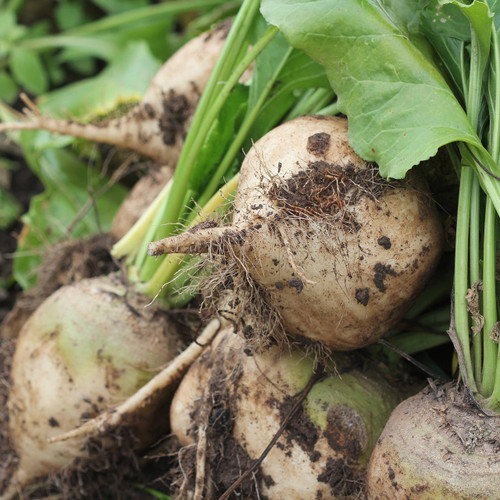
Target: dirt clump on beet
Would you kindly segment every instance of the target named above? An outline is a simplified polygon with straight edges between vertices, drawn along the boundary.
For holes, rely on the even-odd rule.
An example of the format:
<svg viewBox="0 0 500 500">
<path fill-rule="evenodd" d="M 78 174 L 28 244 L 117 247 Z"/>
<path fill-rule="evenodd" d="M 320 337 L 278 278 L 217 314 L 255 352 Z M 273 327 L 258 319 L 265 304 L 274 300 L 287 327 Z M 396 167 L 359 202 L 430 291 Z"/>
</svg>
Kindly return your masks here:
<svg viewBox="0 0 500 500">
<path fill-rule="evenodd" d="M 374 342 L 401 319 L 422 289 L 435 268 L 442 249 L 442 228 L 424 181 L 415 170 L 402 181 L 387 181 L 381 178 L 374 164 L 363 161 L 349 145 L 346 120 L 338 117 L 303 116 L 280 125 L 259 139 L 248 152 L 242 165 L 234 207 L 232 224 L 190 231 L 149 244 L 150 256 L 165 253 L 207 253 L 204 263 L 208 277 L 202 285 L 207 307 L 233 320 L 258 349 L 275 343 L 290 344 L 290 338 L 309 338 L 331 350 L 348 350 L 360 348 Z M 234 298 L 223 301 L 232 287 Z"/>
<path fill-rule="evenodd" d="M 301 391 L 312 377 L 314 362 L 296 350 L 284 353 L 276 345 L 262 353 L 255 352 L 250 344 L 229 327 L 219 333 L 211 347 L 192 366 L 179 387 L 171 407 L 172 430 L 182 446 L 179 457 L 184 475 L 180 475 L 183 488 L 178 498 L 185 498 L 197 491 L 204 494 L 203 498 L 218 498 L 241 478 L 268 447 L 267 454 L 236 488 L 229 498 L 242 493 L 244 498 L 279 499 L 328 498 L 355 498 L 363 489 L 363 475 L 370 451 L 389 414 L 399 397 L 387 382 L 373 371 L 366 372 L 361 368 L 363 364 L 340 356 L 315 382 L 296 412 L 292 412 Z M 299 482 L 289 467 L 301 470 Z M 269 444 L 278 432 L 276 444 L 268 449 Z M 204 449 L 201 466 L 199 449 Z M 186 463 L 185 457 L 188 452 L 191 459 Z M 186 475 L 186 467 L 190 467 L 190 474 Z"/>
</svg>

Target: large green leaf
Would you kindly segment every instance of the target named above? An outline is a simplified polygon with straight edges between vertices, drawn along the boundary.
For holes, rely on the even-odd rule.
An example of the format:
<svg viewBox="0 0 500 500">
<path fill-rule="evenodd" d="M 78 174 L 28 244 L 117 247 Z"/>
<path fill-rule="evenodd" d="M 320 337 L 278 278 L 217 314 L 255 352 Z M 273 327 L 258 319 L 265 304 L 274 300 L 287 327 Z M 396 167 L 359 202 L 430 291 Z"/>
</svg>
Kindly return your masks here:
<svg viewBox="0 0 500 500">
<path fill-rule="evenodd" d="M 72 84 L 41 97 L 38 102 L 41 109 L 46 112 L 57 113 L 61 112 L 82 118 L 90 118 L 100 114 L 104 114 L 115 109 L 120 103 L 129 100 L 136 101 L 140 99 L 160 66 L 160 62 L 153 56 L 144 42 L 132 42 L 125 46 L 112 63 L 97 76 Z"/>
<path fill-rule="evenodd" d="M 434 155 L 440 146 L 457 141 L 464 141 L 478 147 L 480 143 L 462 108 L 441 74 L 426 52 L 419 49 L 412 41 L 407 32 L 398 26 L 398 19 L 407 16 L 411 6 L 416 12 L 420 5 L 419 0 L 400 0 L 398 13 L 390 14 L 391 2 L 370 0 L 262 0 L 262 13 L 269 23 L 277 26 L 293 46 L 302 49 L 311 57 L 324 66 L 333 89 L 338 96 L 341 109 L 349 118 L 349 139 L 354 148 L 364 159 L 379 163 L 382 175 L 394 178 L 402 178 L 410 167 Z M 401 3 L 407 4 L 407 9 L 401 8 Z"/>
<path fill-rule="evenodd" d="M 16 48 L 11 52 L 10 65 L 10 69 L 15 80 L 27 90 L 36 94 L 40 94 L 44 92 L 48 89 L 48 79 L 40 57 L 34 52 L 20 48 Z"/>
</svg>

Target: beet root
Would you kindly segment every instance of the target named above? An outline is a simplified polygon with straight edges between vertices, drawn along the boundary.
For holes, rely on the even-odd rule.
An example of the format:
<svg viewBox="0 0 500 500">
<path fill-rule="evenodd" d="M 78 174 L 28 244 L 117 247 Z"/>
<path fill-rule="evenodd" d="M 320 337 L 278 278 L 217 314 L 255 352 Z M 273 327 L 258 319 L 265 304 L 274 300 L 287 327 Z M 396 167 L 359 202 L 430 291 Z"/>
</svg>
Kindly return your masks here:
<svg viewBox="0 0 500 500">
<path fill-rule="evenodd" d="M 488 417 L 466 402 L 463 392 L 450 385 L 442 385 L 434 388 L 428 388 L 400 404 L 393 412 L 373 452 L 369 465 L 367 479 L 368 498 L 372 500 L 432 499 L 455 500 L 500 498 L 500 420 L 496 417 Z"/>
<path fill-rule="evenodd" d="M 10 492 L 4 492 L 7 498 L 32 480 L 69 466 L 74 458 L 89 457 L 85 442 L 80 439 L 49 444 L 48 440 L 74 428 L 108 408 L 117 404 L 134 393 L 154 376 L 155 372 L 176 355 L 181 343 L 178 335 L 164 314 L 142 309 L 146 301 L 131 294 L 116 276 L 88 279 L 61 288 L 42 303 L 22 328 L 13 360 L 11 375 L 13 385 L 8 399 L 10 434 L 19 458 L 19 466 L 11 482 Z M 125 422 L 137 439 L 137 449 L 145 446 L 167 428 L 168 420 L 155 413 L 159 411 L 159 406 L 148 408 L 151 419 L 142 416 L 142 421 L 131 419 Z"/>
<path fill-rule="evenodd" d="M 26 119 L 19 122 L 0 124 L 0 132 L 12 130 L 33 130 L 42 129 L 101 143 L 106 143 L 132 150 L 165 164 L 175 166 L 196 107 L 223 46 L 230 26 L 229 22 L 224 22 L 209 33 L 205 33 L 190 41 L 181 48 L 162 66 L 153 79 L 142 100 L 125 115 L 119 118 L 95 123 L 80 123 L 73 120 L 64 120 L 43 115 L 30 103 L 32 110 L 26 110 Z"/>
<path fill-rule="evenodd" d="M 300 392 L 309 382 L 313 372 L 313 360 L 305 358 L 300 351 L 284 353 L 275 347 L 259 355 L 245 349 L 245 342 L 229 328 L 220 332 L 211 347 L 192 366 L 178 388 L 171 407 L 171 427 L 184 448 L 179 455 L 182 468 L 188 478 L 176 498 L 185 498 L 195 489 L 200 498 L 219 498 L 265 450 L 294 405 Z M 364 470 L 371 450 L 390 412 L 399 400 L 396 391 L 373 369 L 363 370 L 360 359 L 346 354 L 338 354 L 326 370 L 324 376 L 316 381 L 304 401 L 262 463 L 235 491 L 244 497 L 274 499 L 337 498 L 362 490 Z M 190 463 L 189 456 L 196 452 L 196 458 Z"/>
<path fill-rule="evenodd" d="M 278 334 L 277 323 L 287 334 L 319 341 L 336 350 L 356 349 L 376 341 L 402 318 L 431 275 L 442 250 L 442 229 L 423 181 L 414 173 L 404 180 L 389 182 L 381 178 L 375 165 L 364 162 L 349 146 L 346 119 L 324 116 L 305 116 L 278 126 L 254 144 L 242 165 L 232 225 L 224 228 L 195 228 L 186 233 L 151 244 L 149 249 L 151 256 L 166 252 L 208 253 L 223 256 L 217 267 L 222 287 L 234 284 L 233 315 L 238 322 L 250 315 L 255 319 L 254 331 L 261 335 L 268 330 L 272 336 Z M 242 300 L 242 290 L 250 283 L 256 292 Z M 229 263 L 227 275 L 223 275 L 224 263 Z M 268 317 L 278 317 L 277 321 L 268 322 Z M 249 314 L 249 307 L 256 309 Z M 210 284 L 218 282 L 212 278 Z"/>
</svg>

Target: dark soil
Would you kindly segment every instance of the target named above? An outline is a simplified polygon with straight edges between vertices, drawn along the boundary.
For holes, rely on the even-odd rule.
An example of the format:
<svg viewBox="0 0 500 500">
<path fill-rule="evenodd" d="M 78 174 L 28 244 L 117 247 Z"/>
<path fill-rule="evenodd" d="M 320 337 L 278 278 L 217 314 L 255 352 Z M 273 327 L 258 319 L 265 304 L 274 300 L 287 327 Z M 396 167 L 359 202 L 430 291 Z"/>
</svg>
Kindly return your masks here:
<svg viewBox="0 0 500 500">
<path fill-rule="evenodd" d="M 370 164 L 364 169 L 355 168 L 352 164 L 345 166 L 334 165 L 323 160 L 319 160 L 314 162 L 310 162 L 307 170 L 303 170 L 280 183 L 272 183 L 271 190 L 269 194 L 270 198 L 275 200 L 281 211 L 280 215 L 291 217 L 311 216 L 316 217 L 333 216 L 335 220 L 339 220 L 356 230 L 356 225 L 350 214 L 346 210 L 349 205 L 355 205 L 363 195 L 376 200 L 391 185 L 379 175 L 378 170 L 375 165 Z M 317 134 L 309 138 L 308 149 L 315 154 L 324 153 L 328 147 L 329 141 L 325 134 Z"/>
<path fill-rule="evenodd" d="M 224 350 L 220 347 L 208 360 L 208 351 L 205 355 L 204 364 L 214 367 L 208 384 L 202 397 L 197 403 L 191 417 L 193 421 L 192 432 L 194 436 L 198 436 L 198 429 L 206 425 L 207 448 L 205 457 L 206 465 L 205 486 L 203 498 L 218 498 L 235 483 L 243 473 L 251 467 L 253 461 L 237 441 L 232 437 L 233 425 L 236 410 L 235 399 L 239 396 L 235 393 L 241 373 L 239 366 L 234 364 L 230 354 L 225 358 Z M 182 473 L 179 472 L 177 482 L 181 485 L 173 497 L 180 499 L 188 498 L 189 492 L 194 492 L 197 459 L 195 447 L 180 452 L 179 461 L 182 465 Z M 258 467 L 253 475 L 243 481 L 231 495 L 229 499 L 255 498 L 255 485 L 267 480 Z M 260 499 L 265 500 L 261 493 Z"/>
<path fill-rule="evenodd" d="M 163 141 L 166 145 L 173 145 L 177 142 L 179 131 L 184 132 L 186 122 L 191 115 L 192 110 L 185 96 L 176 93 L 171 89 L 168 94 L 163 96 L 163 111 L 159 120 L 159 127 L 162 133 Z"/>
<path fill-rule="evenodd" d="M 8 419 L 7 402 L 9 390 L 11 383 L 9 374 L 10 372 L 11 362 L 15 347 L 15 343 L 13 340 L 3 339 L 0 335 L 0 491 L 2 491 L 6 481 L 10 476 L 17 464 L 17 458 L 14 452 L 9 438 Z"/>
</svg>

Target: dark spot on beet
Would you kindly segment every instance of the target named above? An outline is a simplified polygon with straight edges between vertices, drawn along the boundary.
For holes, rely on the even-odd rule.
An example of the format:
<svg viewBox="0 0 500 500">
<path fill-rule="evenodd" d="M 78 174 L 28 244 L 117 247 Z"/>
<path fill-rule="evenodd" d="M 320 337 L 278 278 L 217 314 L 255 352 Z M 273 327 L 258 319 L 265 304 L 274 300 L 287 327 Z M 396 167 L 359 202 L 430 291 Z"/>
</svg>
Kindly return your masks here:
<svg viewBox="0 0 500 500">
<path fill-rule="evenodd" d="M 321 459 L 321 453 L 319 451 L 315 450 L 310 456 L 310 461 L 314 463 L 315 462 L 319 460 L 320 457 Z"/>
<path fill-rule="evenodd" d="M 159 129 L 162 134 L 162 138 L 165 145 L 175 145 L 177 138 L 177 134 L 184 132 L 184 125 L 188 119 L 191 113 L 190 106 L 185 96 L 177 94 L 174 90 L 171 89 L 167 94 L 163 96 L 163 112 L 158 122 Z"/>
<path fill-rule="evenodd" d="M 309 454 L 313 453 L 319 437 L 317 428 L 311 421 L 307 414 L 301 406 L 300 408 L 288 423 L 285 434 L 287 448 L 293 442 L 297 443 L 300 447 Z M 296 401 L 293 397 L 287 396 L 278 408 L 282 419 L 286 418 Z"/>
<path fill-rule="evenodd" d="M 418 255 L 422 257 L 425 256 L 430 252 L 430 247 L 429 245 L 425 245 L 426 246 L 423 246 L 421 251 Z"/>
<path fill-rule="evenodd" d="M 354 468 L 341 458 L 335 459 L 328 457 L 324 472 L 318 475 L 317 478 L 318 482 L 325 483 L 329 485 L 332 489 L 333 498 L 337 498 L 355 497 L 357 492 L 356 489 L 357 480 Z"/>
<path fill-rule="evenodd" d="M 330 145 L 330 135 L 326 133 L 316 133 L 308 138 L 307 146 L 307 151 L 312 154 L 316 156 L 324 156 Z"/>
<path fill-rule="evenodd" d="M 289 280 L 288 281 L 288 285 L 296 289 L 296 293 L 299 294 L 301 293 L 304 287 L 304 285 L 301 279 L 297 277 L 296 277 Z"/>
<path fill-rule="evenodd" d="M 156 113 L 155 114 L 155 110 L 153 107 L 150 103 L 145 103 L 144 106 L 144 112 L 145 112 L 147 117 L 152 119 L 153 118 L 155 117 Z"/>
<path fill-rule="evenodd" d="M 280 291 L 284 289 L 284 284 L 281 282 L 279 281 L 275 283 L 275 287 L 279 290 L 280 290 Z"/>
<path fill-rule="evenodd" d="M 395 474 L 392 468 L 390 466 L 388 469 L 388 476 L 391 481 L 394 480 L 395 476 Z"/>
<path fill-rule="evenodd" d="M 391 248 L 392 244 L 391 245 L 391 241 L 387 236 L 383 236 L 377 240 L 377 243 L 385 249 L 387 250 Z"/>
<path fill-rule="evenodd" d="M 375 264 L 374 268 L 373 268 L 375 272 L 374 276 L 373 281 L 378 290 L 383 293 L 387 290 L 384 281 L 387 275 L 393 276 L 397 276 L 397 273 L 393 270 L 391 265 L 385 265 L 379 262 L 379 263 Z"/>
<path fill-rule="evenodd" d="M 60 425 L 58 421 L 53 417 L 51 417 L 48 421 L 50 427 L 59 427 Z"/>
<path fill-rule="evenodd" d="M 251 338 L 253 333 L 253 329 L 252 326 L 248 325 L 244 327 L 242 332 L 245 338 Z"/>
<path fill-rule="evenodd" d="M 230 432 L 232 429 L 232 422 L 230 408 L 222 407 L 213 410 L 211 417 L 210 415 L 209 424 L 215 431 L 220 432 Z"/>
<path fill-rule="evenodd" d="M 369 301 L 369 291 L 368 287 L 363 289 L 357 289 L 355 293 L 355 297 L 358 303 L 362 304 L 363 306 L 367 306 L 367 305 Z"/>
</svg>

